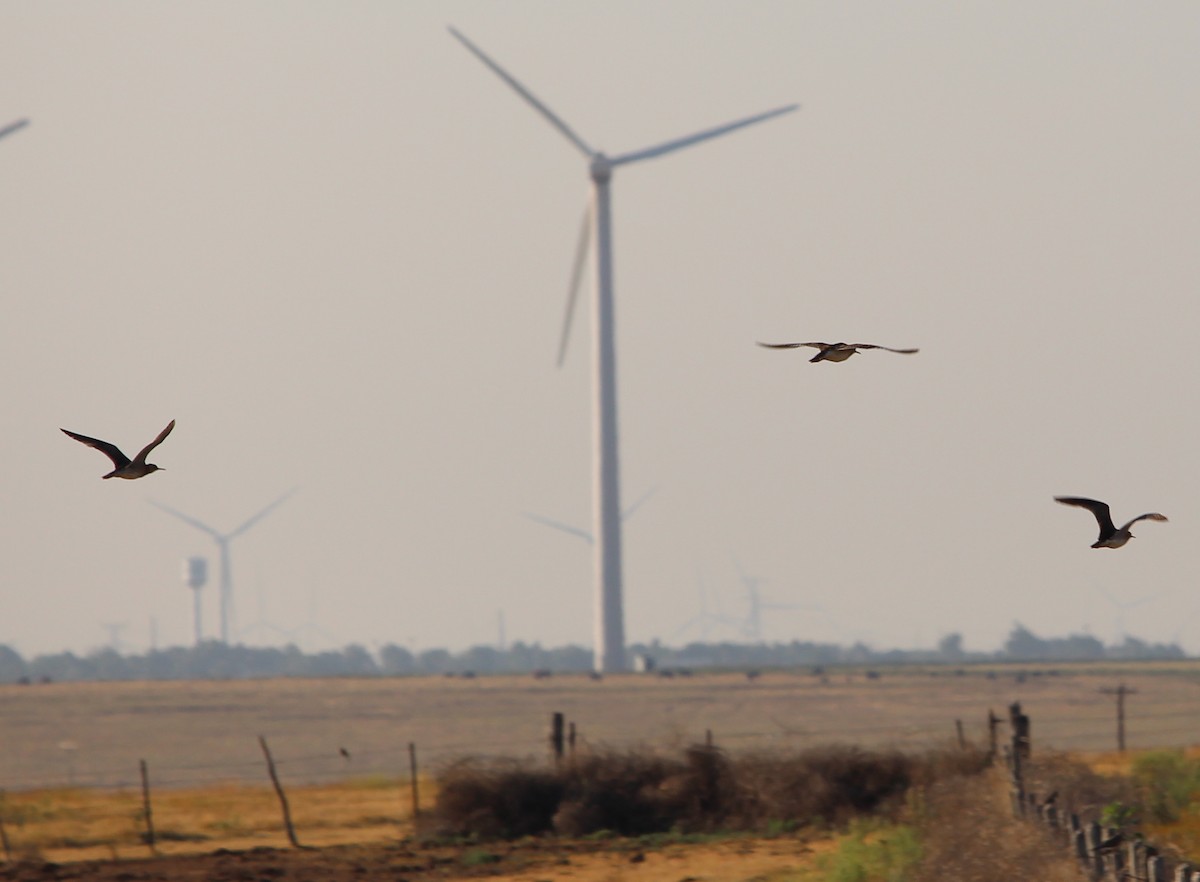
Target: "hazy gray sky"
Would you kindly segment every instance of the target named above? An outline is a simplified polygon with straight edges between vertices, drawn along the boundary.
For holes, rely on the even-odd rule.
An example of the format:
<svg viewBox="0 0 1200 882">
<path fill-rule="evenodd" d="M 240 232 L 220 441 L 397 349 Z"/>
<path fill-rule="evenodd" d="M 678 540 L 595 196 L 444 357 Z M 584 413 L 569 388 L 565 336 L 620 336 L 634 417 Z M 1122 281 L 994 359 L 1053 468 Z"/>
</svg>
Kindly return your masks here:
<svg viewBox="0 0 1200 882">
<path fill-rule="evenodd" d="M 0 640 L 28 653 L 105 644 L 104 623 L 127 622 L 126 648 L 145 649 L 153 615 L 161 645 L 191 641 L 191 599 L 180 578 L 183 558 L 216 551 L 208 538 L 149 505 L 152 498 L 228 531 L 294 485 L 296 495 L 233 544 L 238 629 L 249 643 L 285 638 L 250 626 L 264 618 L 311 646 L 397 642 L 419 649 L 496 641 L 499 609 L 511 640 L 591 643 L 592 560 L 585 542 L 520 517 L 523 510 L 590 528 L 589 317 L 580 314 L 565 368 L 553 367 L 565 290 L 587 184 L 584 159 L 445 31 L 452 23 L 517 76 L 589 142 L 612 153 L 632 150 L 795 101 L 802 111 L 676 154 L 618 170 L 613 184 L 623 499 L 658 491 L 626 524 L 625 596 L 629 639 L 672 638 L 699 609 L 702 582 L 712 611 L 746 615 L 735 556 L 770 603 L 821 606 L 825 612 L 768 611 L 767 639 L 864 640 L 876 646 L 927 646 L 954 630 L 974 649 L 996 648 L 1017 619 L 1041 634 L 1127 632 L 1200 651 L 1195 538 L 1200 502 L 1197 327 L 1200 243 L 1200 6 L 1192 2 L 1122 3 L 446 2 L 0 4 L 0 124 L 28 115 L 32 125 L 0 142 L 0 238 L 4 243 L 0 356 L 7 461 L 0 512 Z M 108 461 L 59 433 L 59 426 L 114 441 L 132 454 L 174 417 L 179 426 L 151 459 L 167 470 L 137 482 L 101 481 Z M 1169 515 L 1120 551 L 1090 550 L 1096 528 L 1088 513 L 1054 504 L 1054 493 L 1108 499 L 1118 520 L 1153 509 Z M 755 347 L 756 341 L 835 339 L 922 347 L 917 357 L 868 352 L 836 365 Z M 208 631 L 216 625 L 216 590 L 205 596 Z"/>
</svg>

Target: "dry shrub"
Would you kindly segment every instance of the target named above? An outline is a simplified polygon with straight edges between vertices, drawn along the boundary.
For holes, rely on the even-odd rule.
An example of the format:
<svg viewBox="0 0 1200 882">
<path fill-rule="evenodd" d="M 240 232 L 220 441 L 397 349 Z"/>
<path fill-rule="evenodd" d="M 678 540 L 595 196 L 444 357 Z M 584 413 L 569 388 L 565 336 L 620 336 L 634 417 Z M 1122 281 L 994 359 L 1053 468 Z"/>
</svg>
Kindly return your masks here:
<svg viewBox="0 0 1200 882">
<path fill-rule="evenodd" d="M 549 828 L 563 796 L 563 782 L 554 770 L 510 760 L 486 761 L 468 758 L 450 765 L 440 776 L 435 811 L 443 833 L 455 835 L 474 835 L 484 838 L 514 838 L 543 832 Z"/>
<path fill-rule="evenodd" d="M 958 751 L 952 757 L 941 751 L 923 755 L 870 751 L 849 747 L 830 747 L 797 752 L 762 752 L 734 758 L 712 747 L 692 746 L 680 756 L 667 756 L 650 751 L 605 751 L 584 755 L 554 770 L 527 764 L 466 761 L 451 767 L 441 780 L 436 811 L 443 832 L 491 837 L 547 832 L 576 837 L 604 830 L 629 836 L 675 830 L 681 832 L 765 828 L 772 823 L 834 824 L 896 804 L 912 784 L 932 781 L 946 775 L 977 772 L 986 762 L 980 754 Z"/>
<path fill-rule="evenodd" d="M 916 822 L 920 832 L 923 856 L 907 882 L 940 882 L 951 879 L 961 882 L 1009 882 L 1016 879 L 1035 879 L 1039 882 L 1079 882 L 1083 877 L 1076 862 L 1067 849 L 1051 840 L 1043 828 L 1013 818 L 1009 809 L 1007 782 L 1003 773 L 982 777 L 945 779 L 926 787 Z"/>
<path fill-rule="evenodd" d="M 839 823 L 857 815 L 874 811 L 889 799 L 905 792 L 913 781 L 915 758 L 896 752 L 872 752 L 850 747 L 833 746 L 806 751 L 789 756 L 768 753 L 747 756 L 739 762 L 739 779 L 746 791 L 745 813 L 751 817 L 779 820 L 799 819 L 808 822 Z"/>
<path fill-rule="evenodd" d="M 606 829 L 624 835 L 663 832 L 674 828 L 695 830 L 708 815 L 720 812 L 722 800 L 731 792 L 729 764 L 723 753 L 713 748 L 693 747 L 687 750 L 682 760 L 644 752 L 605 752 L 588 755 L 564 768 L 565 799 L 554 819 L 554 829 L 562 835 L 577 836 Z"/>
</svg>

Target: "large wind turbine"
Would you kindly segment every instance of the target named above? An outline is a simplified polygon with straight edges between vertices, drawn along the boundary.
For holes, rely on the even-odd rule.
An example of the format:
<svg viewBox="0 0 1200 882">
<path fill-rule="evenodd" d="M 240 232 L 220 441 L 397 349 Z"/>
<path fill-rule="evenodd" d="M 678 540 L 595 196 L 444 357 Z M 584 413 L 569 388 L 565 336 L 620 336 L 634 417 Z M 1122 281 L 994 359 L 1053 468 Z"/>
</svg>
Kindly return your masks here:
<svg viewBox="0 0 1200 882">
<path fill-rule="evenodd" d="M 593 503 L 596 594 L 596 619 L 594 625 L 594 666 L 597 671 L 615 672 L 627 669 L 622 602 L 622 567 L 617 426 L 610 182 L 613 170 L 619 166 L 663 155 L 797 109 L 794 104 L 646 148 L 611 157 L 590 147 L 551 110 L 453 26 L 449 32 L 523 98 L 588 159 L 593 196 L 585 216 L 573 269 L 559 352 L 560 366 L 564 355 L 583 266 L 591 239 L 595 240 L 595 280 L 593 306 Z"/>
<path fill-rule="evenodd" d="M 230 624 L 233 614 L 231 562 L 229 546 L 233 539 L 242 534 L 294 494 L 294 488 L 248 519 L 231 532 L 223 534 L 210 526 L 161 503 L 151 500 L 151 504 L 209 535 L 217 544 L 219 553 L 220 637 L 222 643 L 228 644 Z"/>
</svg>

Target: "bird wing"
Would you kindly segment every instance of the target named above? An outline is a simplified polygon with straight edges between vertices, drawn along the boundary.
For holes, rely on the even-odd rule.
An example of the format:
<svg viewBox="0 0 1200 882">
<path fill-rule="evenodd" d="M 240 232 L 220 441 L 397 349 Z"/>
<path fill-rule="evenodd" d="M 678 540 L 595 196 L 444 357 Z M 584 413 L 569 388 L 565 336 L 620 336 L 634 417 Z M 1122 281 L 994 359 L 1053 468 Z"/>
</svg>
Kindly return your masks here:
<svg viewBox="0 0 1200 882">
<path fill-rule="evenodd" d="M 1109 504 L 1088 498 L 1070 497 L 1063 497 L 1059 496 L 1054 499 L 1062 504 L 1086 508 L 1093 513 L 1098 523 L 1101 531 L 1101 538 L 1114 533 L 1116 529 L 1111 518 Z"/>
<path fill-rule="evenodd" d="M 175 425 L 175 421 L 173 418 L 169 423 L 159 434 L 155 439 L 138 453 L 133 461 L 144 464 L 149 453 L 165 439 L 173 429 Z"/>
<path fill-rule="evenodd" d="M 859 343 L 857 344 L 847 344 L 848 348 L 863 349 L 881 349 L 892 352 L 902 354 L 916 354 L 920 349 L 912 348 L 898 349 L 880 345 Z"/>
<path fill-rule="evenodd" d="M 60 429 L 68 436 L 88 446 L 99 450 L 112 460 L 115 468 L 120 469 L 131 462 L 117 446 L 109 442 L 79 434 L 65 429 Z"/>
<path fill-rule="evenodd" d="M 764 348 L 781 349 L 791 349 L 803 347 L 812 347 L 821 349 L 825 349 L 837 344 L 829 344 L 821 342 L 806 342 L 784 343 L 765 343 L 760 341 L 756 344 Z"/>
<path fill-rule="evenodd" d="M 1146 513 L 1138 516 L 1132 519 L 1122 526 L 1121 530 L 1128 530 L 1133 524 L 1146 519 L 1158 521 L 1168 521 L 1167 517 L 1159 513 Z"/>
</svg>

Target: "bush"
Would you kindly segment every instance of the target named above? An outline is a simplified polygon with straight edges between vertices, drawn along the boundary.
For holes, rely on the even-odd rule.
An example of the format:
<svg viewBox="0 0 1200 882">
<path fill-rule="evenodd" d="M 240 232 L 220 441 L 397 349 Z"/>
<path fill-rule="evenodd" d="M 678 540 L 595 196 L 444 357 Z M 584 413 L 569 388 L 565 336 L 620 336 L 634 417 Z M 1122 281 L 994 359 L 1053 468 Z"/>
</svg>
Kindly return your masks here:
<svg viewBox="0 0 1200 882">
<path fill-rule="evenodd" d="M 1158 823 L 1170 823 L 1176 821 L 1200 796 L 1200 760 L 1188 759 L 1182 751 L 1161 750 L 1145 753 L 1135 758 L 1132 765 L 1132 774 L 1148 819 Z"/>
<path fill-rule="evenodd" d="M 534 768 L 516 761 L 485 761 L 466 759 L 453 764 L 441 775 L 435 810 L 447 833 L 454 835 L 473 835 L 483 838 L 517 838 L 542 832 L 549 829 L 563 795 L 563 783 L 553 770 Z"/>
<path fill-rule="evenodd" d="M 792 753 L 774 752 L 732 757 L 713 747 L 693 746 L 677 757 L 646 751 L 609 751 L 586 754 L 555 769 L 512 761 L 465 760 L 450 767 L 440 780 L 435 814 L 443 834 L 510 837 L 549 832 L 578 837 L 604 831 L 630 836 L 672 831 L 682 833 L 737 829 L 768 831 L 782 824 L 834 824 L 896 804 L 910 787 L 953 775 L 976 773 L 987 765 L 984 754 L 958 751 L 953 758 L 943 752 L 915 755 L 834 747 Z"/>
</svg>

